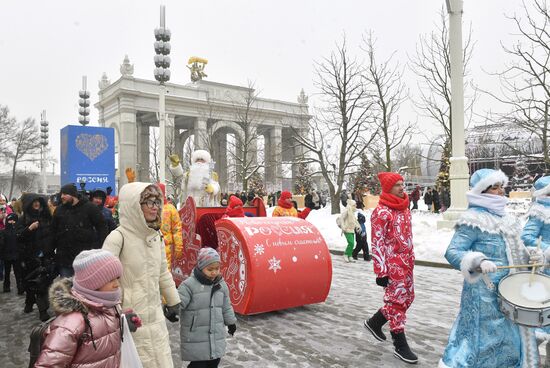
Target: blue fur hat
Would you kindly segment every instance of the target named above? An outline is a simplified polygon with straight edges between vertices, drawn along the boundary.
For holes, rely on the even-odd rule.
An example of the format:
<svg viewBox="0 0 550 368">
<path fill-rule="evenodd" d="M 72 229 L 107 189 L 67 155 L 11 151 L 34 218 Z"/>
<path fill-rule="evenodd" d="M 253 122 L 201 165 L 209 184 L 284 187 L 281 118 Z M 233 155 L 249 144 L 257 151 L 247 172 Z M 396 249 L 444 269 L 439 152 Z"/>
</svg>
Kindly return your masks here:
<svg viewBox="0 0 550 368">
<path fill-rule="evenodd" d="M 508 178 L 501 170 L 485 169 L 479 169 L 472 174 L 470 181 L 471 192 L 476 194 L 480 194 L 492 185 L 500 183 L 504 186 L 506 186 L 508 182 Z"/>
<path fill-rule="evenodd" d="M 539 197 L 550 193 L 550 176 L 543 176 L 536 181 L 534 185 L 535 190 L 533 193 L 533 197 Z"/>
</svg>

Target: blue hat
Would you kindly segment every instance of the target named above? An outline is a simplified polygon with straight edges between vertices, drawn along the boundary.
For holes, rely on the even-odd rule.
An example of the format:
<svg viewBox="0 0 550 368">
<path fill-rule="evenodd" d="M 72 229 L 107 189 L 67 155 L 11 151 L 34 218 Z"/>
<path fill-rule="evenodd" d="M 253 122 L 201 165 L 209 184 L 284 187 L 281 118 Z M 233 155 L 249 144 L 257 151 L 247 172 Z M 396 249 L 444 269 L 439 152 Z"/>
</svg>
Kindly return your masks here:
<svg viewBox="0 0 550 368">
<path fill-rule="evenodd" d="M 197 267 L 201 270 L 208 266 L 209 265 L 215 262 L 220 262 L 220 256 L 216 250 L 210 247 L 204 247 L 202 248 L 201 248 L 198 254 L 197 261 Z"/>
<path fill-rule="evenodd" d="M 470 181 L 471 192 L 476 194 L 480 194 L 484 191 L 489 187 L 495 184 L 501 184 L 505 187 L 508 182 L 508 178 L 501 170 L 485 169 L 479 169 L 472 174 Z"/>
<path fill-rule="evenodd" d="M 539 197 L 550 193 L 550 176 L 543 176 L 536 181 L 534 185 L 535 190 L 533 193 L 533 197 Z"/>
</svg>

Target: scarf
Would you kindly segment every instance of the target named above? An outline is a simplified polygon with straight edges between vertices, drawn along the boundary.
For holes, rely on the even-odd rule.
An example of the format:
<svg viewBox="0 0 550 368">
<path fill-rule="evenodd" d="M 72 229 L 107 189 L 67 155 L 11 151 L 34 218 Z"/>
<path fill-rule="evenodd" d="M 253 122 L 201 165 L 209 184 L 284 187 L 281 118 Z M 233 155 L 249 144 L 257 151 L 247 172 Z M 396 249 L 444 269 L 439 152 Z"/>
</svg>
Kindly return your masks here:
<svg viewBox="0 0 550 368">
<path fill-rule="evenodd" d="M 206 276 L 201 270 L 196 267 L 193 270 L 193 272 L 195 277 L 201 284 L 206 285 L 213 285 L 217 284 L 221 281 L 222 277 L 223 276 L 219 275 L 213 280 L 210 279 L 206 277 Z"/>
<path fill-rule="evenodd" d="M 480 194 L 476 194 L 471 192 L 466 192 L 467 198 L 470 207 L 481 207 L 486 209 L 490 212 L 499 216 L 505 216 L 506 214 L 505 208 L 508 201 L 508 199 L 503 196 L 484 193 Z"/>
<path fill-rule="evenodd" d="M 278 201 L 278 206 L 285 208 L 285 209 L 289 209 L 293 207 L 292 201 L 291 203 L 289 203 L 285 202 L 285 198 L 284 200 L 281 196 Z"/>
<path fill-rule="evenodd" d="M 73 279 L 73 291 L 90 301 L 96 303 L 103 305 L 105 307 L 112 307 L 121 303 L 121 289 L 119 288 L 113 291 L 102 291 L 92 290 L 85 288 L 81 286 Z"/>
<path fill-rule="evenodd" d="M 245 215 L 244 210 L 242 206 L 239 206 L 235 208 L 227 207 L 225 213 L 225 214 L 230 217 L 245 217 Z"/>
<path fill-rule="evenodd" d="M 405 192 L 403 198 L 394 195 L 386 192 L 381 192 L 379 203 L 384 205 L 395 210 L 403 210 L 408 209 L 409 205 L 409 197 Z"/>
</svg>

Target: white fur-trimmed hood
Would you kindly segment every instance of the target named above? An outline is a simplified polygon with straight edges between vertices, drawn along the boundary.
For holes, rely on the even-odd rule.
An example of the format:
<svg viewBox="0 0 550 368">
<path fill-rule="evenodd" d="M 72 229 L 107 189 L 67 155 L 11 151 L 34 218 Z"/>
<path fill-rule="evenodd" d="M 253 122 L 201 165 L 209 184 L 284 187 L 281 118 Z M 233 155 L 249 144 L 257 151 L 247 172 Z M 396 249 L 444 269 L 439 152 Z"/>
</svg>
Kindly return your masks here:
<svg viewBox="0 0 550 368">
<path fill-rule="evenodd" d="M 506 186 L 508 182 L 508 178 L 505 173 L 500 170 L 495 170 L 494 172 L 486 176 L 481 179 L 471 188 L 471 192 L 476 194 L 480 194 L 490 186 L 501 182 L 503 186 Z"/>
</svg>

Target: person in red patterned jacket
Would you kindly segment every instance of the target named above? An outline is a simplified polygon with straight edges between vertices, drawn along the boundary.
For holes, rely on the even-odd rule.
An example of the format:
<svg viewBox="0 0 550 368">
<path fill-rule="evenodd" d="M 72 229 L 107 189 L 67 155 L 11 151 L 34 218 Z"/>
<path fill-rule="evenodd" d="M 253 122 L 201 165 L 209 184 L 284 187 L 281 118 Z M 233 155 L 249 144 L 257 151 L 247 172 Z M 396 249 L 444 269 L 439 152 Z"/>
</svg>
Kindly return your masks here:
<svg viewBox="0 0 550 368">
<path fill-rule="evenodd" d="M 386 337 L 382 331 L 383 325 L 389 321 L 389 326 L 395 349 L 394 356 L 410 364 L 417 364 L 418 358 L 409 348 L 405 335 L 406 312 L 414 300 L 414 290 L 413 269 L 415 261 L 412 238 L 411 215 L 409 208 L 409 199 L 404 190 L 403 177 L 397 173 L 387 172 L 380 172 L 378 176 L 382 189 L 379 203 L 371 216 L 371 227 L 372 255 L 374 263 L 374 271 L 377 275 L 376 284 L 384 288 L 384 306 L 377 311 L 370 319 L 364 321 L 364 325 L 378 341 L 385 341 Z"/>
</svg>

